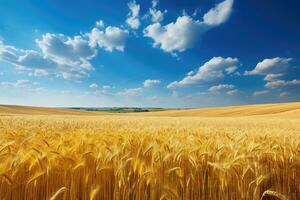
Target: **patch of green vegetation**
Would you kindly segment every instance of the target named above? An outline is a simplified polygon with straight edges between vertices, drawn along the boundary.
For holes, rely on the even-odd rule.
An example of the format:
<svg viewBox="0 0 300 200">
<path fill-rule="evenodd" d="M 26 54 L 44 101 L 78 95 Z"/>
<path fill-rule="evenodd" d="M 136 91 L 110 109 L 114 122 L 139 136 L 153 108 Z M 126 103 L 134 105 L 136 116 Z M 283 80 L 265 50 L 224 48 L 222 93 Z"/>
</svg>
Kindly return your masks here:
<svg viewBox="0 0 300 200">
<path fill-rule="evenodd" d="M 78 107 L 74 108 L 70 108 L 73 109 L 81 110 L 92 111 L 102 112 L 117 113 L 127 113 L 144 112 L 151 112 L 167 110 L 168 109 L 160 108 L 148 108 L 130 107 L 121 107 L 103 108 L 91 108 Z"/>
</svg>

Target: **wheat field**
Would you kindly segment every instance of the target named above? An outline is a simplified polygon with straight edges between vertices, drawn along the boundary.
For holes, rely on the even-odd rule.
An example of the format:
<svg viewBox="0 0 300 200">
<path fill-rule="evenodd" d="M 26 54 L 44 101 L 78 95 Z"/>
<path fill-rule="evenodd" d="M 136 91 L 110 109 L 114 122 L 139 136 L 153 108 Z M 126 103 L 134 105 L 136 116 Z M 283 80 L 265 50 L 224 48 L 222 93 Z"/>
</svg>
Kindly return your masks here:
<svg viewBox="0 0 300 200">
<path fill-rule="evenodd" d="M 179 111 L 165 111 L 152 113 L 126 114 L 109 114 L 59 110 L 24 107 L 0 107 L 0 200 L 42 199 L 50 199 L 125 200 L 175 200 L 179 199 L 186 200 L 252 200 L 267 199 L 262 197 L 264 192 L 271 191 L 279 194 L 278 199 L 298 200 L 300 196 L 300 132 L 299 103 L 275 105 L 265 113 L 256 111 L 263 109 L 263 105 L 254 106 L 250 109 L 252 114 L 241 114 L 236 111 L 238 107 L 219 109 L 221 113 L 233 109 L 231 113 L 239 113 L 222 115 L 213 109 L 214 114 L 199 117 L 187 114 L 190 110 L 177 117 Z M 202 113 L 201 109 L 193 112 Z M 170 113 L 177 112 L 176 117 Z"/>
</svg>

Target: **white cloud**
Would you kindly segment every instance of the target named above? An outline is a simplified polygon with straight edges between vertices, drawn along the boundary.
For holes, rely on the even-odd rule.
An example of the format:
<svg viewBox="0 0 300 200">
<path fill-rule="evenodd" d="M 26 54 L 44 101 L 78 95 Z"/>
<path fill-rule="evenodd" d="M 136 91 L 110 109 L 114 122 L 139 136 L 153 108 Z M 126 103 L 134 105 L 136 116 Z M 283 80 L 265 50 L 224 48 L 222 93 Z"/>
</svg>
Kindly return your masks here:
<svg viewBox="0 0 300 200">
<path fill-rule="evenodd" d="M 259 75 L 278 74 L 284 74 L 288 72 L 290 70 L 291 66 L 290 62 L 293 60 L 290 58 L 283 58 L 277 57 L 275 58 L 269 59 L 265 59 L 257 64 L 255 68 L 251 71 L 247 71 L 246 70 L 245 75 Z"/>
<path fill-rule="evenodd" d="M 43 38 L 35 40 L 37 44 L 41 49 L 44 56 L 62 65 L 79 66 L 88 69 L 92 69 L 92 65 L 88 61 L 97 55 L 97 50 L 89 44 L 90 43 L 81 36 L 76 36 L 73 38 L 67 37 L 62 34 L 55 34 L 47 33 L 41 37 Z"/>
<path fill-rule="evenodd" d="M 88 86 L 93 89 L 99 88 L 97 87 L 99 86 L 95 83 L 93 83 Z"/>
<path fill-rule="evenodd" d="M 153 8 L 157 7 L 157 6 L 159 2 L 159 0 L 152 0 L 152 6 Z"/>
<path fill-rule="evenodd" d="M 13 46 L 6 45 L 0 40 L 0 59 L 6 62 L 10 63 L 15 66 L 17 70 L 30 73 L 29 75 L 41 76 L 42 75 L 50 75 L 60 76 L 66 79 L 79 78 L 84 77 L 88 75 L 87 72 L 91 69 L 84 66 L 76 66 L 65 64 L 58 63 L 57 61 L 38 52 L 33 50 L 29 50 L 19 49 Z"/>
<path fill-rule="evenodd" d="M 126 39 L 128 35 L 128 31 L 117 27 L 108 26 L 106 29 L 102 30 L 95 28 L 89 33 L 79 35 L 72 37 L 65 36 L 64 34 L 59 34 L 45 33 L 40 39 L 36 39 L 36 43 L 41 51 L 20 49 L 16 47 L 4 44 L 3 40 L 0 38 L 0 60 L 10 63 L 15 66 L 19 73 L 27 73 L 31 76 L 41 76 L 52 75 L 66 79 L 75 79 L 89 76 L 88 72 L 95 69 L 90 62 L 97 54 L 97 47 L 103 48 L 108 51 L 118 50 L 120 51 L 124 51 Z M 101 20 L 96 22 L 96 26 L 102 28 L 104 27 L 104 22 Z"/>
<path fill-rule="evenodd" d="M 117 95 L 130 97 L 137 96 L 141 95 L 142 91 L 143 93 L 143 88 L 129 88 L 131 89 L 125 89 L 124 91 L 117 93 L 119 94 Z"/>
<path fill-rule="evenodd" d="M 285 75 L 283 74 L 267 74 L 264 79 L 266 81 L 272 81 L 279 80 L 277 79 L 281 77 Z"/>
<path fill-rule="evenodd" d="M 60 71 L 61 75 L 59 74 L 56 76 L 60 76 L 64 78 L 65 79 L 80 79 L 84 77 L 87 77 L 88 75 L 88 73 L 87 72 L 82 70 L 80 71 L 74 70 L 76 69 L 72 70 L 72 69 L 68 71 L 62 71 L 61 72 Z M 54 73 L 59 73 L 57 72 L 56 72 Z"/>
<path fill-rule="evenodd" d="M 33 82 L 29 80 L 18 80 L 15 82 L 2 82 L 0 83 L 2 87 L 7 88 L 13 87 L 14 88 L 31 88 L 33 86 L 39 85 L 38 84 L 37 82 Z"/>
<path fill-rule="evenodd" d="M 265 59 L 257 64 L 255 68 L 253 70 L 245 72 L 245 75 L 265 75 L 264 79 L 266 82 L 265 87 L 273 89 L 278 88 L 291 86 L 300 84 L 300 80 L 295 79 L 290 81 L 279 79 L 282 77 L 287 74 L 291 71 L 293 67 L 291 64 L 292 58 L 288 58 L 274 57 L 276 58 L 269 59 Z"/>
<path fill-rule="evenodd" d="M 231 90 L 226 93 L 229 95 L 234 95 L 240 92 L 239 91 L 238 89 L 233 89 L 235 90 Z"/>
<path fill-rule="evenodd" d="M 277 80 L 269 82 L 268 81 L 265 85 L 265 87 L 274 89 L 275 88 L 290 86 L 296 85 L 300 85 L 300 80 L 297 80 L 296 79 L 289 81 L 281 80 Z"/>
<path fill-rule="evenodd" d="M 166 10 L 162 12 L 163 11 L 157 10 L 154 8 L 150 8 L 149 11 L 151 16 L 152 22 L 159 22 L 163 21 L 164 17 L 164 14 L 168 12 Z"/>
<path fill-rule="evenodd" d="M 163 50 L 167 52 L 172 52 L 177 51 L 181 52 L 187 49 L 192 47 L 197 40 L 199 35 L 206 30 L 206 26 L 198 20 L 194 20 L 188 16 L 181 16 L 183 17 L 178 17 L 175 23 L 171 23 L 162 27 L 160 23 L 155 23 L 148 26 L 146 28 L 144 31 L 144 36 L 152 38 L 154 41 L 153 46 L 155 47 L 159 46 Z"/>
<path fill-rule="evenodd" d="M 105 30 L 100 30 L 97 28 L 93 28 L 91 32 L 87 34 L 90 40 L 90 44 L 92 47 L 96 47 L 97 45 L 102 48 L 106 50 L 112 52 L 115 48 L 115 50 L 124 51 L 125 47 L 126 40 L 128 36 L 128 31 L 117 27 L 108 26 Z"/>
<path fill-rule="evenodd" d="M 263 90 L 261 91 L 257 91 L 253 93 L 253 96 L 258 96 L 267 94 L 270 92 L 267 90 Z"/>
<path fill-rule="evenodd" d="M 208 89 L 208 91 L 214 93 L 226 90 L 231 90 L 235 88 L 235 86 L 231 84 L 218 84 L 220 85 L 213 86 Z"/>
<path fill-rule="evenodd" d="M 195 17 L 197 16 L 200 10 L 199 8 L 196 8 L 193 13 L 192 16 Z"/>
<path fill-rule="evenodd" d="M 218 25 L 226 21 L 229 17 L 232 11 L 233 2 L 235 2 L 232 0 L 226 0 L 218 4 L 213 8 L 208 11 L 203 17 L 204 24 L 205 23 L 209 25 Z"/>
<path fill-rule="evenodd" d="M 49 72 L 47 70 L 41 69 L 38 69 L 34 70 L 34 72 L 28 74 L 30 75 L 37 76 L 45 76 L 49 75 Z"/>
<path fill-rule="evenodd" d="M 126 23 L 133 29 L 138 29 L 140 25 L 139 14 L 140 9 L 140 5 L 136 4 L 136 2 L 135 1 L 131 1 L 128 5 L 129 9 L 130 9 L 130 13 L 128 14 L 128 18 L 126 19 Z"/>
<path fill-rule="evenodd" d="M 144 31 L 144 36 L 147 37 L 152 38 L 154 42 L 153 45 L 155 47 L 159 46 L 163 50 L 166 52 L 173 53 L 177 51 L 181 52 L 185 50 L 194 46 L 194 45 L 202 34 L 211 28 L 222 23 L 226 21 L 231 12 L 233 0 L 225 0 L 225 1 L 217 5 L 216 4 L 216 8 L 212 9 L 206 14 L 204 16 L 204 21 L 196 20 L 189 16 L 185 15 L 178 17 L 176 21 L 163 26 L 158 22 L 152 24 L 146 27 Z"/>
<path fill-rule="evenodd" d="M 157 7 L 159 1 L 157 0 L 153 0 L 152 2 L 152 6 L 149 10 L 149 13 L 151 17 L 152 22 L 154 22 L 154 23 L 163 21 L 164 17 L 164 14 L 167 13 L 167 10 L 162 11 L 158 10 L 157 10 L 156 6 Z"/>
<path fill-rule="evenodd" d="M 236 66 L 231 66 L 225 69 L 225 70 L 227 74 L 232 74 L 238 70 L 238 67 Z"/>
<path fill-rule="evenodd" d="M 101 28 L 104 27 L 104 23 L 103 20 L 98 20 L 100 21 L 96 21 L 95 25 L 97 25 L 95 26 Z"/>
<path fill-rule="evenodd" d="M 195 72 L 196 71 L 192 70 L 190 71 L 185 75 L 191 76 L 195 74 Z"/>
<path fill-rule="evenodd" d="M 146 88 L 151 87 L 152 87 L 161 83 L 161 81 L 159 80 L 155 80 L 147 79 L 149 80 L 145 80 L 143 83 L 144 87 L 148 87 Z"/>
<path fill-rule="evenodd" d="M 166 87 L 170 89 L 178 87 L 182 87 L 190 85 L 198 84 L 202 82 L 212 81 L 220 79 L 224 77 L 226 72 L 227 67 L 236 66 L 239 62 L 237 58 L 233 58 L 229 57 L 228 58 L 218 57 L 214 57 L 209 61 L 207 62 L 203 65 L 199 67 L 198 71 L 193 74 L 189 75 L 188 75 L 183 79 L 179 81 L 175 81 L 170 84 Z"/>
</svg>

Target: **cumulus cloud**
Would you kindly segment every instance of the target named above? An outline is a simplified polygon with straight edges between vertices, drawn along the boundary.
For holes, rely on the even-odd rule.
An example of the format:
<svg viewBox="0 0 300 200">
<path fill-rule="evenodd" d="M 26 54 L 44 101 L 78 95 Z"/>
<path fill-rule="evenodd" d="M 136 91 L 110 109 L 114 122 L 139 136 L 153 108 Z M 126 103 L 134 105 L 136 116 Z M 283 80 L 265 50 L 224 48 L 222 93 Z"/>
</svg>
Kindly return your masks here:
<svg viewBox="0 0 300 200">
<path fill-rule="evenodd" d="M 125 47 L 126 40 L 128 36 L 128 31 L 117 27 L 115 27 L 109 26 L 104 29 L 106 30 L 100 30 L 97 28 L 93 28 L 91 32 L 87 34 L 90 40 L 89 42 L 92 47 L 96 47 L 97 45 L 101 48 L 103 48 L 108 51 L 112 52 L 113 50 L 124 51 Z"/>
<path fill-rule="evenodd" d="M 41 49 L 45 57 L 49 58 L 62 65 L 78 66 L 89 69 L 92 69 L 92 65 L 88 61 L 97 55 L 97 50 L 89 44 L 90 43 L 81 36 L 76 36 L 73 38 L 67 37 L 62 34 L 55 34 L 47 33 L 41 37 L 43 39 L 37 39 L 36 42 Z"/>
<path fill-rule="evenodd" d="M 118 93 L 118 95 L 122 96 L 131 97 L 138 96 L 142 94 L 143 90 L 143 88 L 129 88 L 131 89 L 126 89 L 123 91 Z"/>
<path fill-rule="evenodd" d="M 218 84 L 220 85 L 213 86 L 208 89 L 209 92 L 214 93 L 222 91 L 231 90 L 235 88 L 235 86 L 231 84 Z"/>
<path fill-rule="evenodd" d="M 205 14 L 203 21 L 194 19 L 188 15 L 184 15 L 177 18 L 177 20 L 166 25 L 162 25 L 158 22 L 152 24 L 146 27 L 144 31 L 144 36 L 153 39 L 153 47 L 159 47 L 166 52 L 173 53 L 177 51 L 182 52 L 189 48 L 193 47 L 203 33 L 207 31 L 211 28 L 215 26 L 219 25 L 227 20 L 232 10 L 233 0 L 226 0 L 221 3 L 216 5 L 216 7 L 212 9 Z"/>
<path fill-rule="evenodd" d="M 232 11 L 232 7 L 234 2 L 233 0 L 226 0 L 218 4 L 213 8 L 208 11 L 203 17 L 203 21 L 205 24 L 212 25 L 217 25 L 221 24 L 228 19 Z"/>
<path fill-rule="evenodd" d="M 91 60 L 97 56 L 98 51 L 98 47 L 103 48 L 108 51 L 112 52 L 114 50 L 124 51 L 126 39 L 129 31 L 116 27 L 109 26 L 104 29 L 104 22 L 101 20 L 96 22 L 96 27 L 89 33 L 79 35 L 71 37 L 61 34 L 45 33 L 42 37 L 35 40 L 37 46 L 41 50 L 30 50 L 22 49 L 9 45 L 4 44 L 3 39 L 0 39 L 0 60 L 10 63 L 15 66 L 17 70 L 28 73 L 31 76 L 39 76 L 54 75 L 58 77 L 62 77 L 65 79 L 74 79 L 86 77 L 89 75 L 89 71 L 94 70 L 94 68 L 91 63 Z"/>
<path fill-rule="evenodd" d="M 136 2 L 135 1 L 131 1 L 128 5 L 129 9 L 130 9 L 130 13 L 128 14 L 128 18 L 126 19 L 126 23 L 133 29 L 138 29 L 140 25 L 139 14 L 140 9 L 140 5 L 136 4 Z"/>
<path fill-rule="evenodd" d="M 163 11 L 157 10 L 154 8 L 150 8 L 150 9 L 149 11 L 151 16 L 152 22 L 159 22 L 163 21 L 164 17 L 164 14 L 168 12 L 166 10 L 162 12 Z"/>
<path fill-rule="evenodd" d="M 255 68 L 253 70 L 245 72 L 245 75 L 265 75 L 264 79 L 266 82 L 265 87 L 268 88 L 272 89 L 298 85 L 300 84 L 300 80 L 295 79 L 293 80 L 282 80 L 282 77 L 286 75 L 290 72 L 292 71 L 293 67 L 291 63 L 292 59 L 293 58 L 288 58 L 274 57 L 276 58 L 269 59 L 265 59 L 257 64 Z"/>
<path fill-rule="evenodd" d="M 154 42 L 153 45 L 155 47 L 159 46 L 163 50 L 167 52 L 172 52 L 177 51 L 181 52 L 187 49 L 192 47 L 197 40 L 198 39 L 198 35 L 207 30 L 204 24 L 197 20 L 193 20 L 190 16 L 182 16 L 177 18 L 176 22 L 163 26 L 159 23 L 155 23 L 148 26 L 144 31 L 144 35 L 153 39 Z"/>
<path fill-rule="evenodd" d="M 151 17 L 152 22 L 154 22 L 154 23 L 163 21 L 164 17 L 164 14 L 167 13 L 167 10 L 161 11 L 156 8 L 158 4 L 159 1 L 157 0 L 153 0 L 152 2 L 152 6 L 149 10 L 149 13 Z"/>
<path fill-rule="evenodd" d="M 238 67 L 236 66 L 231 66 L 225 69 L 225 70 L 227 74 L 231 74 L 235 73 L 238 69 Z"/>
<path fill-rule="evenodd" d="M 270 92 L 267 90 L 264 90 L 260 91 L 255 91 L 253 94 L 253 96 L 258 96 L 267 94 Z"/>
<path fill-rule="evenodd" d="M 143 86 L 148 88 L 151 87 L 155 86 L 161 83 L 161 81 L 159 80 L 155 80 L 147 79 L 149 80 L 145 80 L 143 83 Z"/>
<path fill-rule="evenodd" d="M 192 73 L 181 80 L 179 81 L 175 81 L 171 83 L 166 87 L 170 89 L 181 87 L 198 84 L 203 82 L 214 81 L 220 79 L 224 77 L 226 73 L 226 69 L 232 66 L 236 66 L 239 62 L 238 58 L 234 58 L 228 57 L 229 58 L 218 57 L 214 57 L 209 61 L 204 64 L 204 65 L 200 66 L 197 72 Z"/>
<path fill-rule="evenodd" d="M 95 83 L 93 83 L 88 86 L 93 89 L 99 88 L 97 87 L 99 86 Z"/>
<path fill-rule="evenodd" d="M 296 79 L 289 81 L 281 80 L 277 80 L 269 82 L 268 81 L 265 85 L 265 87 L 275 89 L 273 88 L 277 88 L 289 86 L 300 85 L 300 80 L 297 80 Z"/>
<path fill-rule="evenodd" d="M 288 72 L 291 68 L 291 63 L 289 63 L 293 60 L 290 58 L 286 58 L 274 57 L 276 58 L 269 59 L 265 59 L 257 64 L 255 68 L 253 70 L 245 72 L 245 75 L 258 75 L 279 74 L 284 74 Z"/>
<path fill-rule="evenodd" d="M 3 44 L 3 41 L 0 41 L 0 59 L 13 65 L 19 70 L 27 72 L 31 75 L 39 76 L 46 75 L 51 75 L 60 76 L 66 79 L 81 78 L 87 76 L 87 71 L 91 70 L 91 68 L 86 66 L 82 63 L 78 65 L 70 65 L 70 63 L 60 63 L 55 59 L 51 56 L 47 56 L 43 54 L 33 50 L 26 50 L 17 48 L 13 46 Z"/>
<path fill-rule="evenodd" d="M 0 41 L 0 56 L 1 60 L 14 64 L 16 66 L 21 69 L 28 67 L 31 67 L 39 69 L 48 68 L 54 63 L 51 60 L 43 58 L 43 56 L 37 52 L 32 50 L 27 50 L 19 49 L 13 46 L 7 45 L 4 44 L 3 41 Z"/>
</svg>

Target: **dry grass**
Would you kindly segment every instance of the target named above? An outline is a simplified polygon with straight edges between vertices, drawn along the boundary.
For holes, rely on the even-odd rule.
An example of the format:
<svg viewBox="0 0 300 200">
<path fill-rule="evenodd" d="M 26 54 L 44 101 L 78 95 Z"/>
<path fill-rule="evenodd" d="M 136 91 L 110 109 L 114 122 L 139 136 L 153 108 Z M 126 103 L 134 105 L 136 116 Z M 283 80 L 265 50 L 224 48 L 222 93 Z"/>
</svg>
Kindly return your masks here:
<svg viewBox="0 0 300 200">
<path fill-rule="evenodd" d="M 185 116 L 194 117 L 232 117 L 255 116 L 268 116 L 300 118 L 300 102 L 292 103 L 268 104 L 253 105 L 239 106 L 230 106 L 226 107 L 208 108 L 195 109 L 183 110 L 171 110 L 158 112 L 140 113 L 138 115 L 156 116 L 181 117 L 187 117 Z"/>
<path fill-rule="evenodd" d="M 259 200 L 265 191 L 269 190 L 285 196 L 291 200 L 300 199 L 300 118 L 264 117 L 219 117 L 215 118 L 175 117 L 99 116 L 20 115 L 0 116 L 0 199 L 10 199 L 14 200 L 27 199 L 101 199 L 105 200 L 114 199 L 144 199 L 155 200 L 160 199 L 231 200 L 235 199 L 246 200 Z"/>
<path fill-rule="evenodd" d="M 93 112 L 80 110 L 76 110 L 60 108 L 56 108 L 38 107 L 25 106 L 7 105 L 0 105 L 0 116 L 7 115 L 71 115 L 90 116 L 109 115 L 109 113 L 97 112 Z"/>
</svg>

